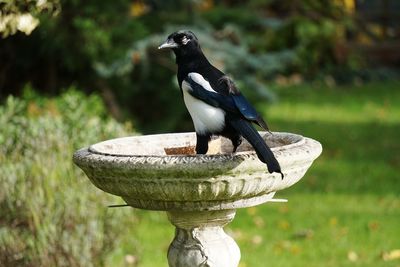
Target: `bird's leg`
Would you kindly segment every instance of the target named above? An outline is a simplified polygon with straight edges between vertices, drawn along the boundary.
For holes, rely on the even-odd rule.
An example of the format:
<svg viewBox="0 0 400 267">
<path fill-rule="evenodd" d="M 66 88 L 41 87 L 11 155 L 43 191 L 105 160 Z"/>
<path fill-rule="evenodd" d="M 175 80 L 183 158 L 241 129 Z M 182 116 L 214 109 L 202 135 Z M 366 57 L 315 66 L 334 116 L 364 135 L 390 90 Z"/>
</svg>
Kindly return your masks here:
<svg viewBox="0 0 400 267">
<path fill-rule="evenodd" d="M 196 145 L 196 154 L 206 154 L 208 150 L 208 143 L 211 137 L 209 134 L 200 134 L 196 133 L 197 142 Z"/>
<path fill-rule="evenodd" d="M 239 135 L 234 135 L 236 136 L 232 136 L 230 139 L 232 143 L 233 147 L 233 149 L 232 153 L 235 153 L 238 147 L 242 142 L 242 137 Z"/>
</svg>

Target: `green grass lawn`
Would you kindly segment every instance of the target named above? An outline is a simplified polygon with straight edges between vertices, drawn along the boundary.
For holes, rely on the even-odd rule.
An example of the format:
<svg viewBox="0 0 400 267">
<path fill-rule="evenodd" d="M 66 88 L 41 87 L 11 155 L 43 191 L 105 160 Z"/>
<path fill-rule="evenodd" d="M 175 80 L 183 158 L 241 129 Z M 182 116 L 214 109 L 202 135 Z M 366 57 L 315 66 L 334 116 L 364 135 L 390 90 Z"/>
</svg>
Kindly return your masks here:
<svg viewBox="0 0 400 267">
<path fill-rule="evenodd" d="M 396 82 L 369 84 L 357 87 L 344 87 L 330 88 L 305 85 L 275 89 L 281 101 L 273 105 L 258 105 L 272 130 L 297 133 L 313 138 L 321 142 L 323 146 L 323 152 L 302 180 L 290 189 L 278 193 L 277 198 L 286 198 L 290 201 L 284 204 L 278 203 L 265 204 L 257 207 L 239 210 L 234 221 L 225 230 L 233 236 L 241 248 L 242 256 L 240 267 L 278 266 L 387 266 L 400 267 L 400 259 L 384 260 L 383 254 L 400 248 L 400 83 Z M 175 231 L 163 213 L 126 209 L 126 216 L 136 215 L 131 227 L 120 243 L 120 250 L 116 252 L 110 260 L 110 267 L 116 264 L 121 266 L 160 267 L 167 266 L 166 251 Z M 137 265 L 129 265 L 124 262 L 125 254 L 133 254 L 137 260 Z"/>
</svg>

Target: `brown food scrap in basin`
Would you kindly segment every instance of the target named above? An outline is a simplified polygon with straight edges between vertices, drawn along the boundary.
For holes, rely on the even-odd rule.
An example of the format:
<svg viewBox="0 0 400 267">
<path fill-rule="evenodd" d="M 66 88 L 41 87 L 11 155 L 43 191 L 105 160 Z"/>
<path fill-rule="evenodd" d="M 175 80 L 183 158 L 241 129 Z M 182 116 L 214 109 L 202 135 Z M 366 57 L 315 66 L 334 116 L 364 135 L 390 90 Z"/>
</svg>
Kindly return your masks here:
<svg viewBox="0 0 400 267">
<path fill-rule="evenodd" d="M 191 155 L 196 154 L 195 150 L 195 146 L 186 146 L 184 147 L 180 147 L 164 148 L 165 153 L 168 155 Z"/>
<path fill-rule="evenodd" d="M 164 148 L 166 155 L 195 155 L 196 153 L 195 146 L 185 146 L 183 147 L 176 147 Z M 219 154 L 221 153 L 221 140 L 222 139 L 218 138 L 209 142 L 209 148 L 207 153 L 208 155 Z"/>
</svg>

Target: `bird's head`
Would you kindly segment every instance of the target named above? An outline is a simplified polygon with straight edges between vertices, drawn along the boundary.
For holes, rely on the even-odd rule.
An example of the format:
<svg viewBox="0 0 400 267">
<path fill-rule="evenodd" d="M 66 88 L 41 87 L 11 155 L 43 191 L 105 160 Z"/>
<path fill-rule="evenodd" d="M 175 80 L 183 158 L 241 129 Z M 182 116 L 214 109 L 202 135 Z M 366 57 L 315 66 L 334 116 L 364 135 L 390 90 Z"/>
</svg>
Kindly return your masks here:
<svg viewBox="0 0 400 267">
<path fill-rule="evenodd" d="M 186 56 L 188 56 L 201 52 L 200 46 L 197 38 L 193 32 L 184 30 L 183 30 L 172 33 L 168 36 L 166 41 L 157 48 L 159 49 L 170 48 L 173 50 L 177 57 Z"/>
</svg>

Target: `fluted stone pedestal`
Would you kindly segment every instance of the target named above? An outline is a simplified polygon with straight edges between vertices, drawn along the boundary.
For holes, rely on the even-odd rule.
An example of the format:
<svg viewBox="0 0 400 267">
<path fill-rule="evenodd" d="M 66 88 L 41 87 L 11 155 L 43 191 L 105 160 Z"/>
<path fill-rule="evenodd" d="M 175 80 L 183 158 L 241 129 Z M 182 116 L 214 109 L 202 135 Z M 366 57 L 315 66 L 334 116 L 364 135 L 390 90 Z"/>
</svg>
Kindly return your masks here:
<svg viewBox="0 0 400 267">
<path fill-rule="evenodd" d="M 223 227 L 234 219 L 236 210 L 221 210 L 219 211 L 185 212 L 173 211 L 167 212 L 168 217 L 172 224 L 176 226 L 175 237 L 168 250 L 168 261 L 170 267 L 190 267 L 213 266 L 238 267 L 240 257 L 240 249 L 234 240 L 224 232 Z"/>
<path fill-rule="evenodd" d="M 176 228 L 176 233 L 168 251 L 168 260 L 170 267 L 237 267 L 240 259 L 240 250 L 234 240 L 224 232 L 223 227 L 234 219 L 236 209 L 258 205 L 273 200 L 275 193 L 291 186 L 301 179 L 314 160 L 321 154 L 322 146 L 316 141 L 299 135 L 287 133 L 270 133 L 261 132 L 280 164 L 285 177 L 282 181 L 280 174 L 269 174 L 266 165 L 260 162 L 251 146 L 245 141 L 233 155 L 230 141 L 223 138 L 214 140 L 210 150 L 217 154 L 207 155 L 167 155 L 166 151 L 190 150 L 189 148 L 195 146 L 196 138 L 195 133 L 165 134 L 121 138 L 105 141 L 77 151 L 72 159 L 87 175 L 94 185 L 106 192 L 122 197 L 129 206 L 142 209 L 166 211 L 171 222 Z"/>
</svg>

